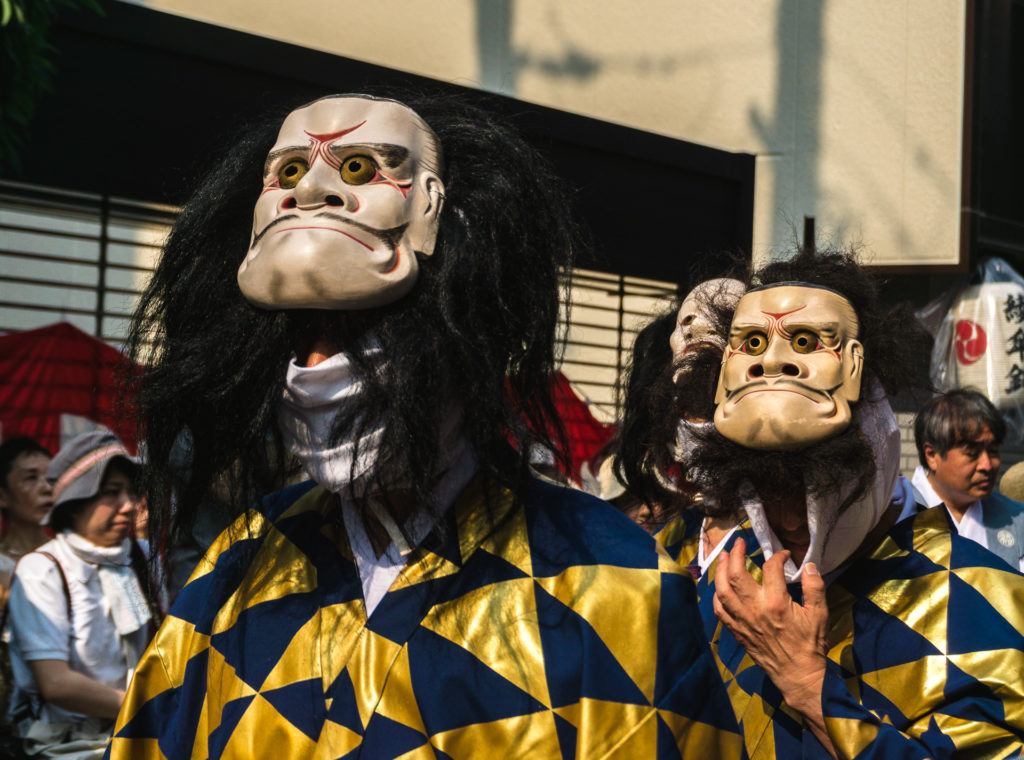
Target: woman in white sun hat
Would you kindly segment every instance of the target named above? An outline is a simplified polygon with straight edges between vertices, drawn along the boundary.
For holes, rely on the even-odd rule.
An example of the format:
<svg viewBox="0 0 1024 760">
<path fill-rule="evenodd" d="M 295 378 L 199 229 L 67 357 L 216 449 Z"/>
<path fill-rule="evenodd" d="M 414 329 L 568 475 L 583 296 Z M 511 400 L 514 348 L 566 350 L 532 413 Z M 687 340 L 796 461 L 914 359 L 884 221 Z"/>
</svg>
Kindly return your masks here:
<svg viewBox="0 0 1024 760">
<path fill-rule="evenodd" d="M 106 429 L 82 434 L 65 445 L 50 464 L 47 474 L 53 485 L 54 506 L 44 519 L 56 535 L 52 540 L 22 558 L 16 569 L 8 610 L 15 689 L 10 712 L 29 755 L 80 759 L 101 757 L 135 665 L 156 626 L 160 613 L 149 588 L 145 551 L 131 538 L 138 466 L 117 437 Z"/>
</svg>

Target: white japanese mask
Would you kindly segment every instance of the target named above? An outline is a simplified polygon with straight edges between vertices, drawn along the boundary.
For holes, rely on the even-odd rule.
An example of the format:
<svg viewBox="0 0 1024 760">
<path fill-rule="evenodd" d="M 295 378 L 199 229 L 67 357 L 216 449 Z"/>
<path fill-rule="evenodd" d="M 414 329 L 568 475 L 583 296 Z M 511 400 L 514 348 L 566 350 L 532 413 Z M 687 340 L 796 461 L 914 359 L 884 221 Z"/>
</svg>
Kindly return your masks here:
<svg viewBox="0 0 1024 760">
<path fill-rule="evenodd" d="M 238 272 L 238 284 L 245 298 L 259 307 L 271 309 L 359 309 L 379 306 L 398 300 L 414 286 L 418 273 L 418 257 L 432 255 L 445 188 L 439 177 L 440 157 L 435 135 L 416 113 L 400 103 L 360 96 L 341 96 L 322 99 L 288 114 L 265 163 L 263 191 L 255 206 L 251 247 Z"/>
<path fill-rule="evenodd" d="M 798 450 L 843 432 L 851 422 L 850 404 L 859 400 L 863 367 L 863 347 L 857 339 L 860 321 L 848 299 L 830 290 L 800 283 L 784 283 L 750 291 L 740 299 L 735 312 L 716 393 L 714 424 L 723 437 L 750 448 L 770 450 Z"/>
<path fill-rule="evenodd" d="M 670 344 L 674 360 L 678 362 L 683 356 L 703 345 L 710 345 L 720 350 L 725 346 L 725 336 L 720 334 L 713 318 L 708 312 L 708 305 L 712 304 L 727 309 L 733 308 L 744 293 L 745 285 L 738 280 L 726 278 L 715 278 L 700 283 L 686 296 L 678 312 L 676 326 L 670 337 Z"/>
</svg>

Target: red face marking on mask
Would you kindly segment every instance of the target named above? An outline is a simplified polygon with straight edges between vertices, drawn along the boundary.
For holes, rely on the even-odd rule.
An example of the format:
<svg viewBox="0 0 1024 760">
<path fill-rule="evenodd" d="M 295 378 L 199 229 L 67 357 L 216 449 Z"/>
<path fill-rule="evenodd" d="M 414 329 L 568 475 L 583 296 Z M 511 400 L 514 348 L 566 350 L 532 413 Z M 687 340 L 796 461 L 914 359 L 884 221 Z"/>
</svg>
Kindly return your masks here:
<svg viewBox="0 0 1024 760">
<path fill-rule="evenodd" d="M 806 306 L 800 306 L 788 311 L 776 313 L 762 311 L 761 313 L 768 317 L 768 325 L 766 331 L 766 341 L 770 342 L 775 335 L 779 335 L 788 340 L 790 336 L 781 323 L 782 318 L 801 310 Z M 735 349 L 727 346 L 726 357 L 730 356 L 735 353 L 746 353 L 742 346 Z"/>
<path fill-rule="evenodd" d="M 776 313 L 761 311 L 769 320 L 769 325 L 767 333 L 769 341 L 773 336 L 777 335 L 786 340 L 793 338 L 793 333 L 787 329 L 782 322 L 783 318 L 802 310 L 806 307 L 801 306 L 789 311 Z M 823 349 L 830 353 L 837 359 L 841 360 L 841 352 L 837 349 L 823 344 L 819 341 L 815 350 Z"/>
<path fill-rule="evenodd" d="M 788 339 L 791 336 L 782 323 L 782 319 L 805 308 L 805 306 L 800 306 L 785 312 L 774 313 L 770 312 L 761 312 L 769 318 L 769 326 L 767 332 L 769 341 L 776 334 Z"/>
<path fill-rule="evenodd" d="M 380 179 L 375 181 L 375 183 L 381 183 L 389 185 L 395 189 L 406 199 L 412 187 L 412 180 L 401 181 L 397 180 L 378 170 L 378 172 Z"/>
<path fill-rule="evenodd" d="M 341 161 L 330 151 L 331 145 L 342 137 L 356 130 L 365 124 L 365 120 L 357 125 L 331 133 L 311 133 L 304 130 L 305 134 L 310 138 L 310 148 L 308 164 L 311 169 L 318 158 L 322 158 L 326 163 L 336 169 L 340 169 Z"/>
</svg>

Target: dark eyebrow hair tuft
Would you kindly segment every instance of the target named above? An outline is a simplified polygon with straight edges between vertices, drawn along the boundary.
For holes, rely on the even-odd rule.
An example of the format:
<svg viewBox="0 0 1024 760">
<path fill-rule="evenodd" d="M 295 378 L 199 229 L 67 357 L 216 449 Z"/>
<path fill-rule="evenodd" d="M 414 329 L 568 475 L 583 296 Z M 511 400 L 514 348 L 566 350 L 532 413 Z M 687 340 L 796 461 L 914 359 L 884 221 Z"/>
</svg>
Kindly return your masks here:
<svg viewBox="0 0 1024 760">
<path fill-rule="evenodd" d="M 295 145 L 273 150 L 268 154 L 264 164 L 264 175 L 268 173 L 270 165 L 274 159 L 281 155 L 288 153 L 302 151 L 304 150 L 308 152 L 309 145 Z"/>
<path fill-rule="evenodd" d="M 337 145 L 335 149 L 348 149 L 362 147 L 368 148 L 376 152 L 382 157 L 387 168 L 395 168 L 401 165 L 408 157 L 410 152 L 407 148 L 399 145 L 384 143 L 359 143 L 357 144 L 345 144 Z"/>
</svg>

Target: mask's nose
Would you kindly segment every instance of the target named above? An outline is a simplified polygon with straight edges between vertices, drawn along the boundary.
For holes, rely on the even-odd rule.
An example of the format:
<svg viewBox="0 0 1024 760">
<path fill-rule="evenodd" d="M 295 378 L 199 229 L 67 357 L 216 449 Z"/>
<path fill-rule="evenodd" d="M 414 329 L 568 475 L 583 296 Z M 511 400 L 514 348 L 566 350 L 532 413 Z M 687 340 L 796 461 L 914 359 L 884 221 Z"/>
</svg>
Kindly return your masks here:
<svg viewBox="0 0 1024 760">
<path fill-rule="evenodd" d="M 303 210 L 314 210 L 324 207 L 345 207 L 347 203 L 343 192 L 339 186 L 341 181 L 335 170 L 324 162 L 317 162 L 302 178 L 292 191 L 282 201 L 281 205 L 282 209 L 297 208 Z"/>
<path fill-rule="evenodd" d="M 690 342 L 703 336 L 709 332 L 709 325 L 706 319 L 702 318 L 696 311 L 685 315 L 681 321 L 682 333 L 686 341 Z"/>
<path fill-rule="evenodd" d="M 788 342 L 776 339 L 771 341 L 766 351 L 759 357 L 760 361 L 752 365 L 748 370 L 748 375 L 753 378 L 766 376 L 771 377 L 785 376 L 798 377 L 802 374 L 800 366 L 791 361 L 791 355 L 788 350 Z"/>
</svg>

